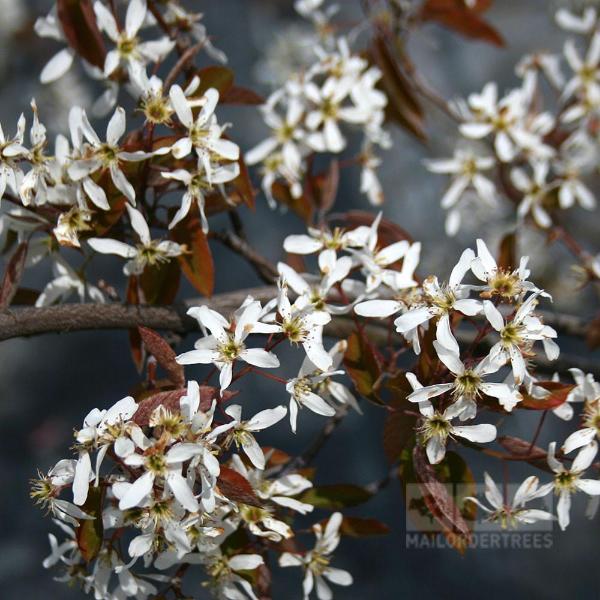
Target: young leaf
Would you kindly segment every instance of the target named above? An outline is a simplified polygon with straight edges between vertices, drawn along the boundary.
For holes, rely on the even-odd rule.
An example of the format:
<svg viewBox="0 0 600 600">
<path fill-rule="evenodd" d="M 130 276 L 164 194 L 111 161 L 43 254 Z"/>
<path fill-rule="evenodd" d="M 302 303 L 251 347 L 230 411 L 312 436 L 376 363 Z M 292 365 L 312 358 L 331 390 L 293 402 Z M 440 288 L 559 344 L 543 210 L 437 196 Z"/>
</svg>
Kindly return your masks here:
<svg viewBox="0 0 600 600">
<path fill-rule="evenodd" d="M 140 333 L 137 329 L 133 328 L 128 331 L 129 342 L 132 357 L 135 367 L 140 374 L 142 371 L 145 359 L 145 354 Z M 126 300 L 128 304 L 139 305 L 141 302 L 138 279 L 135 275 L 129 278 L 126 294 Z"/>
<path fill-rule="evenodd" d="M 188 217 L 179 223 L 171 232 L 172 239 L 180 244 L 186 244 L 188 252 L 178 257 L 181 268 L 188 280 L 200 293 L 206 296 L 212 295 L 214 287 L 214 263 L 206 235 L 203 233 L 197 211 L 197 207 L 193 207 Z"/>
<path fill-rule="evenodd" d="M 348 339 L 348 344 L 344 360 L 344 364 L 348 374 L 353 382 L 358 393 L 370 401 L 378 405 L 384 404 L 380 397 L 376 387 L 382 373 L 382 370 L 379 358 L 373 346 L 365 340 L 364 336 L 353 332 Z"/>
<path fill-rule="evenodd" d="M 413 461 L 415 472 L 426 506 L 442 528 L 445 534 L 454 534 L 464 545 L 468 544 L 471 538 L 471 532 L 460 511 L 450 495 L 446 486 L 441 483 L 433 466 L 429 463 L 422 446 L 415 446 L 413 453 Z"/>
<path fill-rule="evenodd" d="M 556 408 L 566 402 L 568 396 L 575 386 L 571 384 L 567 384 L 551 381 L 538 381 L 535 385 L 550 392 L 546 397 L 539 399 L 535 398 L 528 394 L 524 388 L 521 389 L 522 401 L 516 406 L 531 410 L 548 410 Z"/>
<path fill-rule="evenodd" d="M 176 362 L 176 354 L 168 343 L 156 332 L 143 326 L 139 326 L 138 330 L 148 352 L 154 356 L 158 363 L 166 371 L 169 378 L 175 385 L 183 385 L 185 382 L 184 367 Z"/>
<path fill-rule="evenodd" d="M 414 438 L 414 433 L 417 417 L 404 413 L 408 410 L 414 412 L 415 406 L 407 400 L 407 396 L 411 393 L 412 389 L 404 373 L 400 373 L 391 379 L 387 380 L 385 386 L 391 393 L 391 399 L 389 404 L 394 410 L 387 415 L 384 425 L 383 434 L 383 441 L 384 451 L 389 462 L 394 463 L 399 459 L 402 452 Z"/>
<path fill-rule="evenodd" d="M 104 532 L 102 514 L 103 494 L 104 488 L 99 486 L 90 486 L 86 502 L 81 508 L 86 513 L 95 518 L 91 519 L 82 519 L 76 531 L 76 539 L 78 547 L 85 561 L 89 563 L 97 557 L 102 547 L 103 535 Z"/>
<path fill-rule="evenodd" d="M 106 53 L 104 42 L 97 23 L 91 0 L 57 0 L 56 4 L 57 10 L 57 15 L 69 45 L 83 58 L 89 63 L 103 70 Z"/>
<path fill-rule="evenodd" d="M 27 256 L 28 242 L 21 242 L 9 260 L 5 271 L 0 290 L 0 310 L 5 310 L 9 307 L 15 296 L 18 290 L 19 284 L 24 270 L 25 262 Z"/>
<path fill-rule="evenodd" d="M 179 262 L 171 258 L 168 262 L 151 265 L 146 266 L 143 273 L 139 276 L 139 282 L 144 294 L 146 303 L 156 305 L 161 304 L 168 305 L 173 303 L 177 295 L 179 289 L 181 268 Z"/>
<path fill-rule="evenodd" d="M 217 483 L 220 492 L 232 501 L 258 507 L 262 507 L 261 503 L 248 480 L 236 471 L 225 466 L 221 466 L 220 472 Z"/>
</svg>

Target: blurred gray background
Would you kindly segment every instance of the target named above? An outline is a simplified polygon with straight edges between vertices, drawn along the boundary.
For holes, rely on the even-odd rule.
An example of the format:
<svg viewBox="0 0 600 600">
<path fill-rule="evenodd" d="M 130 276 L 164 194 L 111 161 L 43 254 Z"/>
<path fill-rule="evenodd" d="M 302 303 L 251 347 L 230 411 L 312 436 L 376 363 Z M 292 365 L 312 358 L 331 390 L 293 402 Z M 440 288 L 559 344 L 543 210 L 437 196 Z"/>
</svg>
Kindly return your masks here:
<svg viewBox="0 0 600 600">
<path fill-rule="evenodd" d="M 28 481 L 38 468 L 47 469 L 67 453 L 73 430 L 91 408 L 108 406 L 123 396 L 139 380 L 129 355 L 126 332 L 60 334 L 0 344 L 0 472 L 4 483 L 0 498 L 0 599 L 82 599 L 83 594 L 55 582 L 40 564 L 48 550 L 46 533 L 53 525 L 30 503 Z M 352 600 L 410 598 L 600 598 L 600 576 L 597 568 L 600 545 L 598 522 L 583 519 L 584 500 L 575 500 L 574 521 L 566 534 L 554 532 L 552 549 L 531 551 L 515 549 L 469 551 L 463 558 L 451 550 L 406 550 L 404 544 L 405 511 L 398 483 L 394 482 L 380 496 L 351 512 L 363 516 L 376 516 L 390 525 L 392 533 L 384 538 L 360 540 L 344 539 L 334 565 L 349 569 L 356 579 L 352 588 L 335 588 L 335 597 Z M 471 43 L 431 25 L 410 43 L 412 55 L 431 83 L 445 95 L 461 95 L 480 90 L 488 80 L 497 80 L 502 89 L 516 84 L 513 67 L 521 54 L 536 49 L 560 49 L 565 36 L 552 25 L 551 3 L 544 0 L 498 0 L 489 18 L 507 38 L 508 49 L 500 50 L 481 43 Z M 443 232 L 444 215 L 438 207 L 444 178 L 428 177 L 421 163 L 423 157 L 450 155 L 455 141 L 454 126 L 430 107 L 430 142 L 425 146 L 395 129 L 394 146 L 386 155 L 381 179 L 388 198 L 384 213 L 425 243 L 420 275 L 437 270 L 443 277 L 464 246 L 480 235 L 496 239 L 501 233 L 484 222 L 450 241 Z M 37 97 L 42 119 L 54 133 L 65 128 L 68 106 L 75 102 L 88 106 L 95 92 L 76 69 L 58 83 L 43 89 L 36 80 L 43 64 L 59 47 L 30 34 L 34 17 L 50 9 L 50 2 L 0 0 L 0 119 L 5 131 L 12 132 L 19 112 L 27 112 L 30 98 Z M 205 14 L 205 23 L 217 46 L 225 50 L 241 84 L 266 92 L 264 56 L 300 23 L 287 0 L 207 0 L 187 3 Z M 368 405 L 362 418 L 352 413 L 320 455 L 319 483 L 352 482 L 362 484 L 381 477 L 386 470 L 381 441 L 382 414 Z M 272 258 L 280 257 L 283 237 L 304 228 L 296 216 L 273 214 L 260 197 L 256 212 L 242 211 L 250 238 L 261 252 Z M 535 281 L 557 292 L 555 282 L 570 276 L 570 258 L 559 248 L 544 249 L 543 239 L 532 236 L 530 243 L 537 255 Z M 215 244 L 218 292 L 259 283 L 252 272 L 239 258 Z M 242 148 L 250 148 L 265 133 L 259 116 L 253 108 L 231 108 L 221 114 L 233 123 L 233 135 Z M 285 426 L 263 439 L 291 452 L 303 449 L 320 426 L 320 420 L 303 414 L 298 434 L 292 442 Z M 366 200 L 357 193 L 358 173 L 348 173 L 340 189 L 337 208 L 366 208 Z M 299 573 L 278 573 L 275 578 L 274 598 L 294 600 L 301 597 Z M 574 216 L 574 225 L 599 250 L 597 213 Z M 590 295 L 584 294 L 582 303 L 558 296 L 556 306 L 591 316 Z M 115 260 L 98 261 L 102 276 L 117 283 L 122 280 Z M 512 432 L 523 437 L 531 436 L 537 417 L 520 417 Z M 554 418 L 540 441 L 541 445 L 569 430 Z M 43 267 L 28 274 L 27 284 L 40 287 L 47 280 L 48 272 Z M 247 397 L 270 398 L 270 387 L 262 381 L 250 388 Z M 284 358 L 286 368 L 294 374 L 300 359 L 297 353 Z M 477 472 L 497 467 L 470 456 Z M 530 471 L 511 466 L 511 479 L 516 481 Z M 341 1 L 350 18 L 361 18 L 351 10 L 354 0 Z M 212 219 L 211 228 L 226 227 L 226 220 Z M 194 340 L 192 336 L 181 344 L 188 349 Z"/>
</svg>

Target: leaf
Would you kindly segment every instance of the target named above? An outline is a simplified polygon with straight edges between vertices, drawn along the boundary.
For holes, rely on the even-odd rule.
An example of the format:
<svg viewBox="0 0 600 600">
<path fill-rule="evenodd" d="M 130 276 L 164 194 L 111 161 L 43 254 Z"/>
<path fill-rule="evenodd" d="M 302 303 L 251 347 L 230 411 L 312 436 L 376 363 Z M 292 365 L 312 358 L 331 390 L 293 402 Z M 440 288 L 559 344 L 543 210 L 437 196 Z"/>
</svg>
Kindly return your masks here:
<svg viewBox="0 0 600 600">
<path fill-rule="evenodd" d="M 427 330 L 420 329 L 419 335 L 420 339 L 421 352 L 418 359 L 417 376 L 419 380 L 423 385 L 427 385 L 431 378 L 435 373 L 440 365 L 440 361 L 436 350 L 433 343 L 436 338 L 436 328 L 430 324 Z"/>
<path fill-rule="evenodd" d="M 383 430 L 383 443 L 384 451 L 389 462 L 394 463 L 399 459 L 403 451 L 414 438 L 414 433 L 417 417 L 406 414 L 405 410 L 415 411 L 415 406 L 407 400 L 407 396 L 412 392 L 412 388 L 408 382 L 405 373 L 401 373 L 386 381 L 386 387 L 392 394 L 389 404 L 394 410 L 387 415 Z"/>
<path fill-rule="evenodd" d="M 200 97 L 210 88 L 216 89 L 219 93 L 220 97 L 226 96 L 229 91 L 233 88 L 234 80 L 234 72 L 227 67 L 216 65 L 212 65 L 198 70 L 196 74 L 200 77 L 200 84 L 197 90 L 193 95 L 195 97 Z"/>
<path fill-rule="evenodd" d="M 309 489 L 296 498 L 300 501 L 323 509 L 336 510 L 356 506 L 367 502 L 372 496 L 371 492 L 360 486 L 349 484 L 336 484 L 332 485 L 317 486 Z"/>
<path fill-rule="evenodd" d="M 586 343 L 589 348 L 593 350 L 600 347 L 600 316 L 598 316 L 589 323 L 587 328 L 586 337 Z"/>
<path fill-rule="evenodd" d="M 249 105 L 262 105 L 265 103 L 265 99 L 260 95 L 251 89 L 234 85 L 220 98 L 220 104 Z"/>
<path fill-rule="evenodd" d="M 149 353 L 153 355 L 159 364 L 167 373 L 170 380 L 176 385 L 183 385 L 185 382 L 184 367 L 176 362 L 176 354 L 168 343 L 156 332 L 146 327 L 138 326 L 138 331 Z"/>
<path fill-rule="evenodd" d="M 537 446 L 532 446 L 531 442 L 512 436 L 501 436 L 496 439 L 500 445 L 512 455 L 527 458 L 526 462 L 538 468 L 547 472 L 552 473 L 552 471 L 548 465 L 546 460 L 547 452 L 543 449 Z"/>
<path fill-rule="evenodd" d="M 214 264 L 207 238 L 202 230 L 197 207 L 193 206 L 188 217 L 179 223 L 171 231 L 171 238 L 180 244 L 186 244 L 188 252 L 178 257 L 181 268 L 188 280 L 200 293 L 206 296 L 212 295 L 214 287 Z"/>
<path fill-rule="evenodd" d="M 10 305 L 18 291 L 18 287 L 24 271 L 26 256 L 27 258 L 28 242 L 21 242 L 18 246 L 8 262 L 5 271 L 0 290 L 0 310 L 6 310 Z"/>
<path fill-rule="evenodd" d="M 505 47 L 505 41 L 497 30 L 479 16 L 474 11 L 467 8 L 464 4 L 455 3 L 451 4 L 445 0 L 427 0 L 421 10 L 420 17 L 422 21 L 434 21 L 464 36 L 474 39 L 486 42 L 499 47 Z"/>
<path fill-rule="evenodd" d="M 102 35 L 98 27 L 91 0 L 57 0 L 57 15 L 68 43 L 77 53 L 89 63 L 101 69 L 104 67 L 106 51 Z"/>
<path fill-rule="evenodd" d="M 386 535 L 389 534 L 390 530 L 386 524 L 378 520 L 370 518 L 364 518 L 344 516 L 340 528 L 340 534 L 352 537 L 359 537 L 357 538 Z"/>
<path fill-rule="evenodd" d="M 135 366 L 138 372 L 141 373 L 144 365 L 145 357 L 141 336 L 139 332 L 136 328 L 128 329 L 129 344 L 132 357 Z M 126 292 L 126 303 L 134 305 L 139 305 L 141 302 L 138 283 L 138 278 L 135 276 L 131 276 L 128 281 L 128 284 Z"/>
<path fill-rule="evenodd" d="M 332 160 L 327 171 L 323 173 L 309 177 L 307 181 L 307 187 L 312 198 L 311 204 L 323 215 L 327 213 L 334 205 L 338 190 L 340 177 L 339 164 L 338 160 Z"/>
<path fill-rule="evenodd" d="M 247 166 L 241 154 L 238 162 L 240 169 L 240 173 L 231 183 L 237 194 L 243 203 L 245 203 L 250 208 L 254 208 L 255 202 L 256 192 L 252 184 Z M 231 203 L 228 198 L 228 209 L 231 209 Z M 234 198 L 234 204 L 237 204 Z"/>
<path fill-rule="evenodd" d="M 178 260 L 171 259 L 166 262 L 147 266 L 139 277 L 139 282 L 144 294 L 146 304 L 159 305 L 169 305 L 173 303 L 177 295 L 179 289 L 181 269 Z"/>
<path fill-rule="evenodd" d="M 424 114 L 413 88 L 413 84 L 400 67 L 396 58 L 392 53 L 384 36 L 378 35 L 373 41 L 370 50 L 371 61 L 380 68 L 382 75 L 379 86 L 389 99 L 386 108 L 386 119 L 393 121 L 423 142 L 427 139 L 424 127 Z"/>
<path fill-rule="evenodd" d="M 236 471 L 225 466 L 221 466 L 220 473 L 217 483 L 220 492 L 230 500 L 251 506 L 262 507 L 261 503 L 248 480 Z"/>
<path fill-rule="evenodd" d="M 500 270 L 511 271 L 517 266 L 516 251 L 516 237 L 514 233 L 507 233 L 502 239 L 500 243 L 497 264 Z"/>
<path fill-rule="evenodd" d="M 471 532 L 460 511 L 449 494 L 446 486 L 441 483 L 434 468 L 427 460 L 424 450 L 421 446 L 415 446 L 413 453 L 413 461 L 415 472 L 426 506 L 439 524 L 446 535 L 453 534 L 453 539 L 460 540 L 461 545 L 467 546 L 471 539 Z"/>
<path fill-rule="evenodd" d="M 89 563 L 97 557 L 102 547 L 103 537 L 104 532 L 103 528 L 102 509 L 104 488 L 99 486 L 90 486 L 87 498 L 85 504 L 80 508 L 94 519 L 82 519 L 76 531 L 76 539 L 78 547 L 85 561 Z"/>
<path fill-rule="evenodd" d="M 308 197 L 304 194 L 298 198 L 295 198 L 292 194 L 289 186 L 285 182 L 277 181 L 273 183 L 271 190 L 274 199 L 281 204 L 287 207 L 303 220 L 306 224 L 310 224 L 313 216 L 314 208 Z"/>
<path fill-rule="evenodd" d="M 23 287 L 19 287 L 16 291 L 14 296 L 11 302 L 16 305 L 22 305 L 33 306 L 37 300 L 40 294 L 39 291 L 28 288 Z"/>
<path fill-rule="evenodd" d="M 528 394 L 525 388 L 521 388 L 522 401 L 517 406 L 521 408 L 532 410 L 550 410 L 558 407 L 565 403 L 569 394 L 575 387 L 575 385 L 551 381 L 541 381 L 534 384 L 550 392 L 545 398 L 537 399 Z"/>
<path fill-rule="evenodd" d="M 364 336 L 353 332 L 348 339 L 348 345 L 344 358 L 344 362 L 347 372 L 353 383 L 358 393 L 370 401 L 378 405 L 384 405 L 376 388 L 382 374 L 382 370 L 379 358 L 376 353 L 374 347 L 366 340 Z"/>
</svg>

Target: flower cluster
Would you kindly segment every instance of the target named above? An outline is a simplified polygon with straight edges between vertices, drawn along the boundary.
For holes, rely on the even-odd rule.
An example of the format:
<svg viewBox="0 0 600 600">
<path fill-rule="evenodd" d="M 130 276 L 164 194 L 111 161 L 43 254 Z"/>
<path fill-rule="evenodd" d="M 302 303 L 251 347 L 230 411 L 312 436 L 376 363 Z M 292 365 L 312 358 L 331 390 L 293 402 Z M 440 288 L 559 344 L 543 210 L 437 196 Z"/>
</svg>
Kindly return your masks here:
<svg viewBox="0 0 600 600">
<path fill-rule="evenodd" d="M 359 161 L 362 166 L 361 192 L 366 193 L 371 203 L 377 206 L 383 202 L 383 193 L 375 172 L 379 162 L 373 151 L 376 146 L 390 148 L 391 141 L 383 126 L 387 97 L 377 87 L 382 72 L 357 52 L 352 51 L 349 36 L 324 35 L 321 43 L 315 46 L 315 62 L 305 71 L 293 74 L 281 88 L 272 93 L 261 110 L 265 122 L 272 132 L 268 137 L 246 154 L 246 161 L 251 165 L 260 164 L 263 175 L 262 188 L 271 205 L 275 206 L 273 184 L 281 180 L 288 186 L 292 197 L 297 198 L 303 194 L 303 181 L 308 169 L 308 157 L 315 153 L 342 153 L 347 146 L 347 139 L 341 128 L 351 124 L 357 126 L 363 138 Z M 295 7 L 302 15 L 312 19 L 319 31 L 326 31 L 328 21 L 332 13 L 320 10 L 321 3 L 307 3 L 298 2 Z"/>
<path fill-rule="evenodd" d="M 34 483 L 32 496 L 52 514 L 55 522 L 66 534 L 66 540 L 60 543 L 50 534 L 52 553 L 43 563 L 47 568 L 59 564 L 64 568 L 63 580 L 77 582 L 97 598 L 153 597 L 170 577 L 166 575 L 174 565 L 202 565 L 206 575 L 205 585 L 218 597 L 254 598 L 255 572 L 264 562 L 262 540 L 274 543 L 292 537 L 291 518 L 294 513 L 307 514 L 314 508 L 297 498 L 313 484 L 299 473 L 272 460 L 273 449 L 265 455 L 252 434 L 275 425 L 286 413 L 284 406 L 263 410 L 246 421 L 241 421 L 241 407 L 233 404 L 224 410 L 225 422 L 220 422 L 214 390 L 190 380 L 186 390 L 146 399 L 137 404 L 131 396 L 123 399 L 107 410 L 93 409 L 84 420 L 83 427 L 75 433 L 77 459 L 63 459 Z M 323 534 L 320 525 L 315 525 L 317 544 L 314 551 L 303 555 L 281 554 L 281 566 L 306 565 L 307 578 L 315 575 L 320 589 L 322 575 L 344 586 L 352 582 L 349 574 L 327 567 L 328 558 L 339 542 L 340 513 L 332 517 Z M 249 461 L 227 451 L 232 443 L 243 450 Z M 236 531 L 245 538 L 241 545 L 231 537 Z"/>
<path fill-rule="evenodd" d="M 540 52 L 525 56 L 516 67 L 516 73 L 521 80 L 520 86 L 501 94 L 496 83 L 487 83 L 482 91 L 454 103 L 461 138 L 452 159 L 428 160 L 425 165 L 432 172 L 450 175 L 451 181 L 441 201 L 441 207 L 447 210 L 446 233 L 455 236 L 461 225 L 461 218 L 475 205 L 481 205 L 490 211 L 502 197 L 515 204 L 517 224 L 531 218 L 538 227 L 548 230 L 556 221 L 556 214 L 577 204 L 588 211 L 596 207 L 596 199 L 589 183 L 597 163 L 598 149 L 596 124 L 600 103 L 600 36 L 594 9 L 587 10 L 582 18 L 562 9 L 556 15 L 558 25 L 579 35 L 579 40 L 569 39 L 564 44 L 563 56 Z"/>
</svg>

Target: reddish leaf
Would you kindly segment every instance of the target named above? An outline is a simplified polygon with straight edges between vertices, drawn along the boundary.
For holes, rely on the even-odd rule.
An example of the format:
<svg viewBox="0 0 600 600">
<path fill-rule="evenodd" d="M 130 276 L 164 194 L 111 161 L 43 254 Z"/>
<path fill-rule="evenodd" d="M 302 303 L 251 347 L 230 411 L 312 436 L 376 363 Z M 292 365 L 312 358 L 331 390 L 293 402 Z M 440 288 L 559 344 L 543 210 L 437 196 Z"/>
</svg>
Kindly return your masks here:
<svg viewBox="0 0 600 600">
<path fill-rule="evenodd" d="M 348 344 L 344 359 L 344 364 L 348 374 L 355 386 L 358 393 L 370 401 L 378 405 L 382 405 L 383 403 L 376 388 L 379 382 L 382 372 L 380 361 L 373 347 L 363 336 L 353 332 L 348 339 Z"/>
<path fill-rule="evenodd" d="M 230 185 L 232 185 L 240 199 L 244 203 L 250 208 L 254 208 L 256 193 L 249 175 L 248 168 L 241 154 L 238 161 L 240 168 L 240 173 L 237 178 L 232 181 Z M 227 208 L 231 209 L 231 203 Z"/>
<path fill-rule="evenodd" d="M 370 54 L 372 62 L 380 68 L 382 75 L 380 86 L 388 98 L 388 103 L 386 107 L 386 118 L 396 123 L 419 139 L 423 141 L 427 138 L 424 127 L 423 112 L 413 88 L 413 84 L 400 67 L 396 58 L 391 51 L 384 36 L 377 36 L 371 45 Z"/>
<path fill-rule="evenodd" d="M 221 466 L 220 472 L 217 483 L 221 493 L 229 499 L 240 503 L 258 507 L 262 507 L 261 503 L 248 480 L 236 471 L 225 466 Z"/>
<path fill-rule="evenodd" d="M 173 303 L 177 295 L 179 289 L 181 268 L 179 263 L 176 259 L 171 259 L 167 262 L 147 266 L 139 277 L 139 282 L 147 304 L 155 304 L 169 305 Z"/>
<path fill-rule="evenodd" d="M 512 271 L 517 266 L 516 249 L 516 237 L 514 233 L 507 233 L 502 239 L 500 243 L 497 263 L 499 268 L 508 271 Z"/>
<path fill-rule="evenodd" d="M 386 381 L 386 387 L 392 394 L 389 405 L 395 409 L 387 415 L 384 425 L 383 432 L 383 443 L 384 451 L 389 462 L 394 463 L 399 459 L 402 452 L 414 437 L 414 430 L 416 423 L 416 417 L 405 413 L 406 409 L 414 412 L 415 406 L 407 400 L 407 396 L 413 391 L 406 378 L 405 373 L 401 373 L 393 378 Z"/>
<path fill-rule="evenodd" d="M 0 290 L 0 310 L 5 310 L 9 307 L 17 292 L 20 281 L 24 270 L 25 262 L 27 256 L 28 242 L 21 242 L 9 260 L 5 271 Z"/>
<path fill-rule="evenodd" d="M 198 70 L 197 74 L 200 78 L 200 84 L 198 89 L 194 94 L 195 98 L 201 96 L 210 88 L 216 89 L 221 97 L 226 96 L 233 87 L 234 81 L 234 72 L 227 67 L 216 65 L 212 65 Z"/>
<path fill-rule="evenodd" d="M 41 292 L 29 288 L 19 287 L 16 291 L 14 296 L 12 300 L 12 304 L 19 305 L 24 305 L 33 306 L 37 300 Z"/>
<path fill-rule="evenodd" d="M 277 180 L 273 185 L 271 190 L 273 196 L 276 201 L 292 210 L 297 215 L 307 224 L 310 224 L 313 216 L 314 208 L 308 197 L 304 194 L 298 198 L 294 198 L 288 185 Z"/>
<path fill-rule="evenodd" d="M 252 105 L 261 105 L 265 103 L 265 99 L 257 93 L 248 88 L 233 85 L 220 99 L 221 104 Z"/>
<path fill-rule="evenodd" d="M 586 337 L 586 343 L 591 350 L 595 349 L 600 347 L 600 315 L 590 322 L 587 328 Z"/>
<path fill-rule="evenodd" d="M 464 5 L 455 4 L 449 7 L 448 2 L 441 2 L 438 0 L 427 0 L 421 10 L 420 18 L 424 21 L 434 21 L 467 37 L 483 41 L 501 47 L 506 44 L 498 31 L 477 15 L 475 11 L 469 9 Z"/>
<path fill-rule="evenodd" d="M 312 201 L 312 205 L 322 214 L 326 214 L 334 205 L 338 190 L 340 173 L 339 172 L 339 164 L 337 160 L 332 160 L 327 171 L 317 175 L 309 177 L 307 181 L 307 188 L 310 194 Z"/>
<path fill-rule="evenodd" d="M 188 253 L 179 257 L 181 268 L 189 281 L 200 293 L 206 296 L 212 295 L 214 287 L 214 264 L 208 241 L 202 230 L 197 207 L 194 206 L 187 218 L 180 222 L 171 232 L 172 239 L 179 243 L 187 246 Z"/>
<path fill-rule="evenodd" d="M 103 501 L 103 487 L 90 485 L 88 496 L 85 503 L 81 508 L 85 513 L 95 518 L 91 520 L 87 519 L 82 519 L 76 531 L 76 539 L 78 547 L 85 561 L 89 563 L 97 557 L 102 547 L 103 535 L 102 505 Z"/>
<path fill-rule="evenodd" d="M 496 439 L 500 445 L 512 455 L 527 458 L 526 462 L 544 471 L 552 473 L 552 471 L 548 465 L 546 460 L 547 452 L 543 449 L 537 446 L 532 446 L 531 442 L 511 436 L 501 436 Z"/>
<path fill-rule="evenodd" d="M 57 0 L 57 15 L 69 45 L 83 58 L 89 63 L 103 70 L 106 53 L 103 39 L 97 24 L 92 1 L 88 0 Z"/>
<path fill-rule="evenodd" d="M 425 504 L 433 516 L 440 524 L 446 534 L 453 534 L 463 540 L 465 544 L 471 540 L 471 532 L 460 511 L 449 494 L 447 488 L 439 480 L 435 470 L 429 463 L 421 446 L 415 446 L 413 453 L 413 462 L 415 471 Z"/>
<path fill-rule="evenodd" d="M 176 354 L 168 343 L 156 332 L 143 326 L 139 326 L 138 330 L 146 348 L 150 354 L 152 354 L 167 373 L 171 381 L 176 385 L 183 385 L 185 382 L 184 367 L 176 362 Z"/>
<path fill-rule="evenodd" d="M 375 519 L 344 516 L 340 529 L 340 534 L 352 537 L 369 537 L 374 536 L 387 535 L 390 531 L 389 527 L 384 523 Z"/>
<path fill-rule="evenodd" d="M 542 382 L 536 382 L 536 386 L 540 387 L 550 392 L 545 398 L 539 399 L 533 397 L 528 394 L 524 388 L 521 389 L 522 401 L 517 405 L 518 407 L 533 410 L 550 410 L 562 405 L 566 401 L 569 394 L 575 386 L 571 384 L 564 384 L 559 382 L 547 381 Z"/>
</svg>

